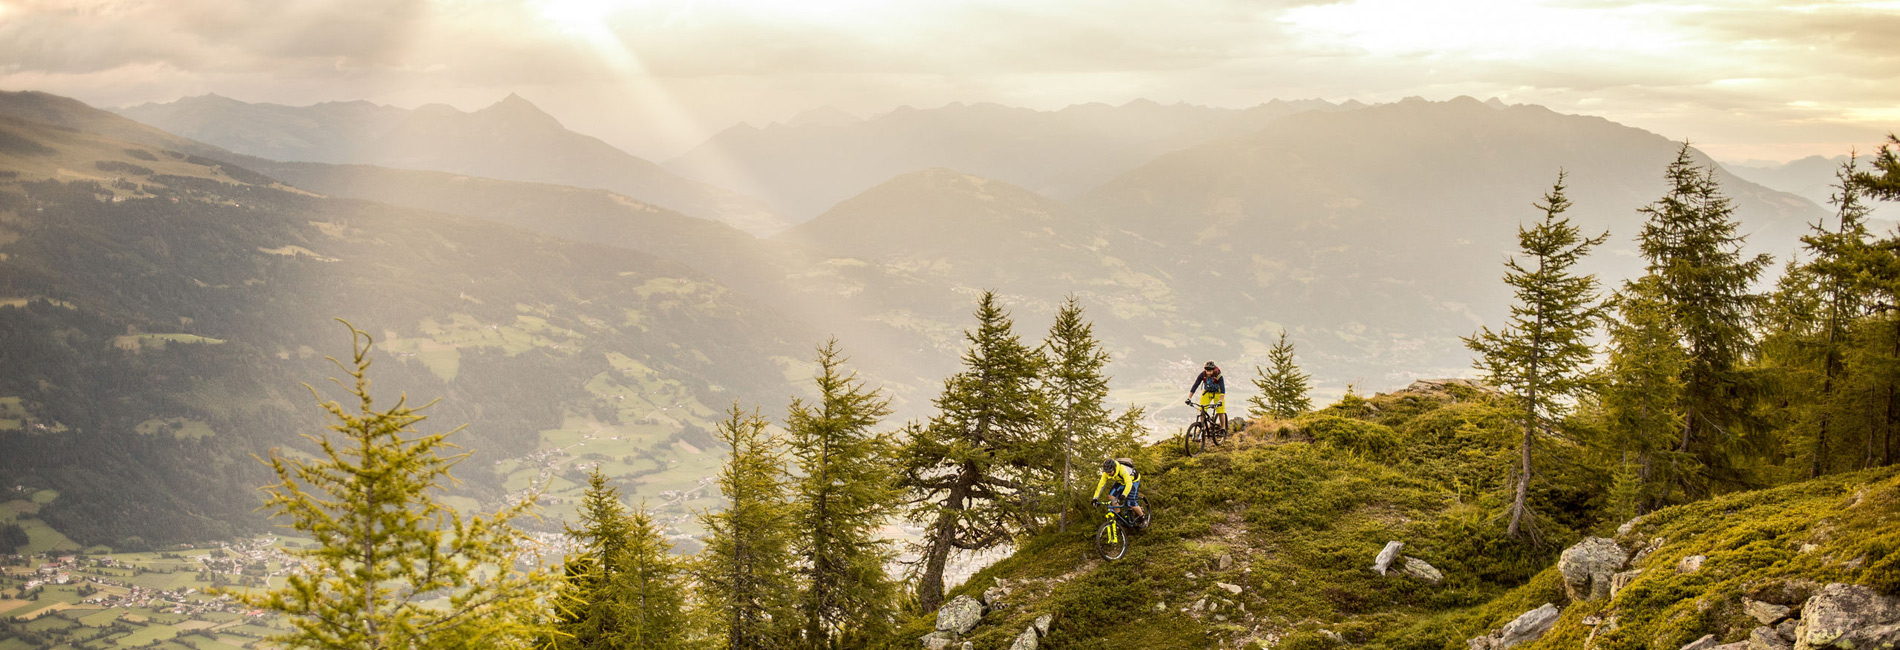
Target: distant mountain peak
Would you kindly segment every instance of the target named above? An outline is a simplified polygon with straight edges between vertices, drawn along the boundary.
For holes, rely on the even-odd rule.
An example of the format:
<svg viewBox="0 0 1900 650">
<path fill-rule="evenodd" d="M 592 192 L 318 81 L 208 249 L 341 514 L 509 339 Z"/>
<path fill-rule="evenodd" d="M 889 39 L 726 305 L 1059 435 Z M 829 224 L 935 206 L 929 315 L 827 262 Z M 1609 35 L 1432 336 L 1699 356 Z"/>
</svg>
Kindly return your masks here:
<svg viewBox="0 0 1900 650">
<path fill-rule="evenodd" d="M 863 121 L 861 117 L 834 106 L 824 106 L 799 112 L 787 121 L 785 125 L 795 127 L 827 127 L 848 125 Z"/>
<path fill-rule="evenodd" d="M 530 101 L 516 93 L 511 92 L 508 96 L 492 105 L 476 111 L 471 115 L 500 118 L 517 122 L 538 123 L 555 128 L 564 128 L 557 119 Z"/>
</svg>

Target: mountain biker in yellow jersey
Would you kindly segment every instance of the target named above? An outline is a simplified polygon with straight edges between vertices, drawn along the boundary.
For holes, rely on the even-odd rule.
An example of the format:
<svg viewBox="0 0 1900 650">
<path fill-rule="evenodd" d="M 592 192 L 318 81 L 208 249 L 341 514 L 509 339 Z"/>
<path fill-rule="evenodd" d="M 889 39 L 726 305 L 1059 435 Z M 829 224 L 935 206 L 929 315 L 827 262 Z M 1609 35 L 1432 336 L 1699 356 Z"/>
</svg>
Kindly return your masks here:
<svg viewBox="0 0 1900 650">
<path fill-rule="evenodd" d="M 1187 404 L 1195 407 L 1194 396 L 1196 389 L 1201 389 L 1200 406 L 1214 406 L 1218 424 L 1222 432 L 1227 431 L 1227 418 L 1224 400 L 1225 395 L 1224 380 L 1220 370 L 1214 361 L 1210 360 L 1204 365 L 1204 369 L 1197 377 L 1190 389 Z"/>
<path fill-rule="evenodd" d="M 1129 459 L 1105 459 L 1100 467 L 1101 472 L 1091 503 L 1099 504 L 1103 494 L 1103 489 L 1113 483 L 1108 495 L 1112 498 L 1120 498 L 1132 505 L 1132 509 L 1135 514 L 1135 524 L 1141 528 L 1146 528 L 1148 520 L 1144 509 L 1137 500 L 1140 476 Z"/>
</svg>

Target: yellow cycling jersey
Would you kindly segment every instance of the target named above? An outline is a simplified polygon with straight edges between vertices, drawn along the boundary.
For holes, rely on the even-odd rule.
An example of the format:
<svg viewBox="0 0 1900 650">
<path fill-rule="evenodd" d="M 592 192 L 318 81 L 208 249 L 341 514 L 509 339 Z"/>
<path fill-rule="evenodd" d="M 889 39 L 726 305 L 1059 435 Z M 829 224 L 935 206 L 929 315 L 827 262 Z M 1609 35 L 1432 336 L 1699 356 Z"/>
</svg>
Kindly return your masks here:
<svg viewBox="0 0 1900 650">
<path fill-rule="evenodd" d="M 1101 474 L 1092 499 L 1101 499 L 1104 488 L 1108 486 L 1111 478 L 1126 490 L 1131 487 L 1137 478 L 1134 470 L 1130 466 L 1117 462 L 1114 474 L 1105 473 Z"/>
</svg>

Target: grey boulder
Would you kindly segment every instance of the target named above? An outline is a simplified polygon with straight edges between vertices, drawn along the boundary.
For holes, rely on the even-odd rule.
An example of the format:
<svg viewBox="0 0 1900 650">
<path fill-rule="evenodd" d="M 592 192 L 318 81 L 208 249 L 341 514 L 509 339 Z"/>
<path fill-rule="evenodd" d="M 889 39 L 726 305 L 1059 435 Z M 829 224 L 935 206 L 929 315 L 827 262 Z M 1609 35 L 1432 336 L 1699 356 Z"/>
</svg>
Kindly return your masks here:
<svg viewBox="0 0 1900 650">
<path fill-rule="evenodd" d="M 1015 638 L 1014 642 L 1010 645 L 1009 650 L 1037 650 L 1039 639 L 1037 632 L 1033 627 L 1023 629 L 1025 630 Z"/>
<path fill-rule="evenodd" d="M 945 650 L 955 641 L 955 637 L 952 633 L 945 631 L 936 631 L 920 638 L 924 650 Z"/>
<path fill-rule="evenodd" d="M 1567 595 L 1575 602 L 1610 597 L 1612 590 L 1612 578 L 1625 564 L 1630 556 L 1613 539 L 1592 536 L 1563 551 L 1558 562 L 1558 568 L 1563 578 Z"/>
<path fill-rule="evenodd" d="M 1785 639 L 1772 627 L 1758 627 L 1751 631 L 1747 644 L 1747 650 L 1788 650 L 1792 647 L 1792 643 Z"/>
<path fill-rule="evenodd" d="M 1389 541 L 1375 558 L 1375 562 L 1372 568 L 1381 575 L 1386 575 L 1388 569 L 1394 561 L 1398 559 L 1399 553 L 1404 546 L 1403 542 L 1395 541 Z"/>
<path fill-rule="evenodd" d="M 1428 582 L 1436 584 L 1442 581 L 1444 577 L 1441 571 L 1424 561 L 1413 557 L 1404 557 L 1398 571 L 1404 574 Z"/>
<path fill-rule="evenodd" d="M 1749 599 L 1743 599 L 1743 606 L 1744 612 L 1765 626 L 1771 626 L 1788 617 L 1792 611 L 1790 607 Z"/>
<path fill-rule="evenodd" d="M 1539 608 L 1526 612 L 1491 634 L 1470 639 L 1467 643 L 1468 650 L 1506 650 L 1512 647 L 1539 639 L 1554 626 L 1560 615 L 1560 610 L 1553 604 L 1547 603 Z"/>
<path fill-rule="evenodd" d="M 1900 645 L 1900 599 L 1884 596 L 1864 586 L 1834 583 L 1827 585 L 1809 599 L 1803 607 L 1803 617 L 1795 632 L 1794 649 L 1799 650 L 1830 648 L 1869 650 L 1893 648 Z"/>
<path fill-rule="evenodd" d="M 966 594 L 958 596 L 938 610 L 935 628 L 941 631 L 949 631 L 959 635 L 966 634 L 980 622 L 984 611 L 982 603 Z"/>
</svg>

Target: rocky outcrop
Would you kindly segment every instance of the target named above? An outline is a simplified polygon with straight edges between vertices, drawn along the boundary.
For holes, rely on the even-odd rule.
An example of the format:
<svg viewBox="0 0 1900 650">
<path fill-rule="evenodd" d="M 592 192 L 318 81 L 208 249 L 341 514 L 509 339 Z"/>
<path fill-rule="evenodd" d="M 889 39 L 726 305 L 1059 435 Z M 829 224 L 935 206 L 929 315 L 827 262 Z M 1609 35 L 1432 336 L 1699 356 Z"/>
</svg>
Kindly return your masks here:
<svg viewBox="0 0 1900 650">
<path fill-rule="evenodd" d="M 1612 596 L 1613 576 L 1623 568 L 1629 557 L 1627 552 L 1612 539 L 1591 536 L 1562 552 L 1558 565 L 1559 571 L 1563 578 L 1566 593 L 1572 601 L 1584 601 Z"/>
<path fill-rule="evenodd" d="M 1473 638 L 1467 641 L 1468 650 L 1504 650 L 1539 639 L 1554 626 L 1560 615 L 1560 610 L 1553 604 L 1547 603 L 1540 607 L 1522 614 L 1498 630 L 1484 636 Z"/>
<path fill-rule="evenodd" d="M 1795 629 L 1794 650 L 1832 648 L 1859 650 L 1885 649 L 1900 646 L 1900 599 L 1882 595 L 1864 586 L 1835 583 L 1827 585 L 1809 599 L 1802 608 L 1802 619 Z"/>
<path fill-rule="evenodd" d="M 1789 607 L 1745 598 L 1742 602 L 1744 612 L 1765 626 L 1771 626 L 1788 618 L 1792 611 Z"/>
</svg>

